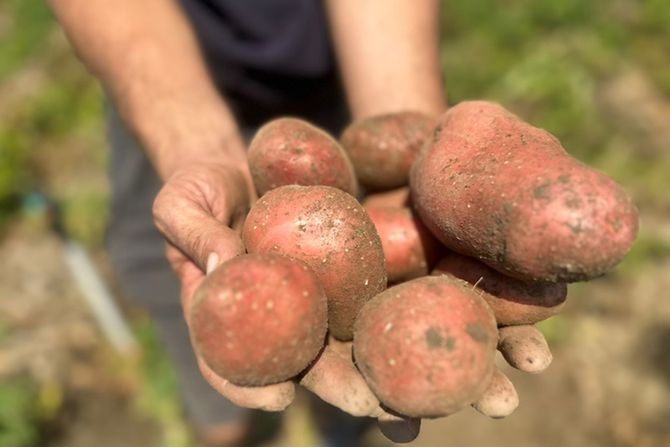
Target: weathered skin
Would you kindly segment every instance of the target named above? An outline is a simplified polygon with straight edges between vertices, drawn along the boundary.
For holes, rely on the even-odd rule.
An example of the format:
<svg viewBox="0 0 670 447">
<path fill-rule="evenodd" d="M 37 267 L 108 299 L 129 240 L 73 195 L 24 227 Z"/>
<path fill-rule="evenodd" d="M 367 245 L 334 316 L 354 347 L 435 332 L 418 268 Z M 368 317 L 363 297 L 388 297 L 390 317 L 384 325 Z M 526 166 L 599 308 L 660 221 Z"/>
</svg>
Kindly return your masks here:
<svg viewBox="0 0 670 447">
<path fill-rule="evenodd" d="M 505 376 L 500 370 L 496 369 L 492 379 L 488 387 L 481 398 L 472 404 L 473 408 L 486 416 L 494 419 L 506 417 L 513 413 L 519 405 L 519 396 L 514 386 L 508 377 Z"/>
<path fill-rule="evenodd" d="M 351 342 L 340 343 L 332 339 L 312 366 L 307 370 L 300 380 L 300 384 L 320 397 L 321 399 L 355 417 L 362 417 L 375 416 L 382 413 L 379 402 L 370 389 L 362 376 L 353 363 L 351 351 Z"/>
<path fill-rule="evenodd" d="M 190 328 L 195 347 L 212 371 L 237 386 L 256 386 L 282 382 L 297 375 L 309 365 L 324 344 L 327 325 L 327 310 L 326 297 L 313 272 L 302 262 L 277 255 L 240 255 L 223 264 L 206 277 L 201 286 L 197 289 L 191 309 Z"/>
<path fill-rule="evenodd" d="M 522 371 L 532 373 L 539 373 L 543 371 L 551 364 L 553 357 L 546 340 L 540 331 L 532 325 L 520 325 L 500 328 L 499 335 L 498 348 L 507 362 L 513 367 Z"/>
<path fill-rule="evenodd" d="M 387 274 L 389 283 L 397 283 L 427 275 L 435 262 L 437 255 L 439 243 L 426 228 L 410 208 L 378 207 L 366 207 L 367 212 L 374 224 L 380 237 L 384 253 Z"/>
<path fill-rule="evenodd" d="M 248 251 L 254 253 L 274 252 L 300 259 L 309 265 L 316 274 L 328 297 L 329 319 L 329 328 L 332 335 L 341 340 L 350 340 L 353 335 L 353 323 L 359 311 L 368 300 L 386 288 L 387 278 L 384 266 L 384 256 L 380 239 L 372 222 L 363 208 L 352 196 L 332 187 L 322 186 L 284 186 L 268 192 L 252 208 L 246 220 L 243 231 L 243 239 Z"/>
<path fill-rule="evenodd" d="M 499 326 L 530 324 L 544 320 L 558 313 L 563 308 L 567 295 L 567 286 L 563 283 L 535 282 L 521 280 L 507 276 L 472 258 L 455 253 L 450 251 L 440 260 L 432 271 L 433 275 L 448 274 L 471 283 L 491 308 Z"/>
<path fill-rule="evenodd" d="M 367 187 L 374 190 L 386 190 L 406 185 L 408 181 L 409 170 L 416 156 L 424 142 L 428 140 L 435 124 L 435 120 L 428 116 L 414 112 L 400 112 L 375 116 L 356 121 L 346 128 L 340 139 L 342 145 L 349 155 L 360 182 Z"/>
<path fill-rule="evenodd" d="M 496 104 L 483 101 L 469 101 L 457 105 L 443 115 L 435 131 L 432 143 L 426 144 L 413 166 L 410 179 L 413 204 L 427 227 L 448 247 L 456 251 L 479 259 L 499 271 L 521 279 L 564 282 L 580 281 L 600 276 L 617 264 L 629 249 L 636 236 L 638 224 L 637 210 L 630 197 L 610 178 L 586 166 L 568 155 L 557 139 L 547 132 L 529 125 Z"/>
<path fill-rule="evenodd" d="M 439 417 L 449 415 L 478 400 L 488 386 L 493 373 L 497 333 L 494 317 L 486 304 L 466 282 L 444 276 L 419 278 L 387 289 L 365 305 L 356 322 L 354 340 L 354 356 L 358 367 L 379 400 L 391 409 L 409 417 Z"/>
<path fill-rule="evenodd" d="M 353 167 L 347 155 L 334 138 L 322 130 L 302 120 L 294 118 L 279 118 L 268 123 L 259 129 L 250 144 L 247 156 L 254 184 L 260 196 L 268 191 L 282 185 L 325 185 L 335 187 L 356 196 L 358 187 Z"/>
</svg>

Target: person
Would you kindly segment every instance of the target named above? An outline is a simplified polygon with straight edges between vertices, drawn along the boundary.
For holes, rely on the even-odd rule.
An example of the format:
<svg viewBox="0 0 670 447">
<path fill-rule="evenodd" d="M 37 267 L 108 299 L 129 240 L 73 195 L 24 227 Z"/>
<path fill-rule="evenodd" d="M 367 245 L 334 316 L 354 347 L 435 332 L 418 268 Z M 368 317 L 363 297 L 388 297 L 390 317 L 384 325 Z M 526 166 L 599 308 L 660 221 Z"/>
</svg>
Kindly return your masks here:
<svg viewBox="0 0 670 447">
<path fill-rule="evenodd" d="M 408 109 L 437 117 L 447 106 L 439 59 L 439 0 L 219 0 L 49 0 L 52 8 L 81 59 L 101 82 L 109 99 L 108 132 L 111 151 L 109 170 L 112 193 L 108 243 L 113 262 L 128 295 L 147 308 L 178 371 L 186 410 L 200 437 L 209 445 L 226 445 L 240 439 L 247 427 L 244 407 L 278 410 L 290 404 L 294 390 L 291 382 L 255 388 L 236 387 L 216 375 L 199 359 L 194 359 L 182 313 L 207 271 L 244 251 L 238 232 L 254 194 L 245 154 L 245 142 L 262 123 L 282 115 L 300 116 L 336 135 L 349 120 Z M 310 389 L 317 394 L 328 385 L 327 373 L 322 385 L 315 383 Z M 228 401 L 211 392 L 210 384 Z"/>
</svg>

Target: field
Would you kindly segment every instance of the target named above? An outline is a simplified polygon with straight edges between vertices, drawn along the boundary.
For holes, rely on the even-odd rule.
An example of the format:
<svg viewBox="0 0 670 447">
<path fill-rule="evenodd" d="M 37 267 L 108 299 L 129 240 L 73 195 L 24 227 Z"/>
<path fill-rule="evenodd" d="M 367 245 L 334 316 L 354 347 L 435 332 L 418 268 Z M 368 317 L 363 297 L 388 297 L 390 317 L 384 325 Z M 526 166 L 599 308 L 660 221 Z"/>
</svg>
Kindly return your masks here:
<svg viewBox="0 0 670 447">
<path fill-rule="evenodd" d="M 670 7 L 668 0 L 506 0 L 445 1 L 442 13 L 442 59 L 450 104 L 473 97 L 498 100 L 530 122 L 554 132 L 572 154 L 612 176 L 634 195 L 641 212 L 640 237 L 628 257 L 611 275 L 592 282 L 572 286 L 565 313 L 541 325 L 554 351 L 554 365 L 543 375 L 531 376 L 510 372 L 519 389 L 522 404 L 516 414 L 502 421 L 489 421 L 471 411 L 426 424 L 416 445 L 481 445 L 492 442 L 518 446 L 660 447 L 670 445 L 670 162 Z M 0 447 L 146 446 L 182 447 L 195 445 L 180 410 L 176 379 L 145 315 L 119 298 L 143 351 L 138 357 L 120 358 L 101 336 L 62 260 L 61 240 L 50 230 L 50 219 L 41 197 L 50 197 L 61 210 L 64 234 L 85 246 L 115 291 L 114 281 L 103 248 L 108 187 L 105 177 L 106 156 L 101 89 L 77 60 L 43 1 L 0 0 L 0 257 L 4 268 L 0 270 Z M 286 414 L 281 439 L 270 445 L 312 446 L 316 435 L 309 423 L 309 410 L 304 397 Z M 386 445 L 380 438 L 371 436 L 370 445 Z"/>
</svg>

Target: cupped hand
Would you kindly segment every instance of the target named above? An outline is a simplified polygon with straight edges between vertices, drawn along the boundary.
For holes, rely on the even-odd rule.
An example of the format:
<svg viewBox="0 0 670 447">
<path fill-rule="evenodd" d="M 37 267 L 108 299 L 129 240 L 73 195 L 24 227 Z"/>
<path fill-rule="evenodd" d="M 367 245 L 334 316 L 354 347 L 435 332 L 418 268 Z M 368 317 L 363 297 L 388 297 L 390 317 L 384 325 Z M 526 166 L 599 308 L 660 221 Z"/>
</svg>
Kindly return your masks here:
<svg viewBox="0 0 670 447">
<path fill-rule="evenodd" d="M 155 224 L 166 240 L 166 257 L 181 283 L 181 301 L 186 321 L 190 326 L 189 311 L 194 292 L 202 282 L 207 272 L 213 270 L 217 265 L 245 252 L 239 233 L 254 196 L 247 166 L 210 161 L 192 162 L 177 169 L 166 181 L 154 202 L 153 211 Z M 198 355 L 198 364 L 203 376 L 212 387 L 236 405 L 248 408 L 275 411 L 283 410 L 292 402 L 294 395 L 294 385 L 291 381 L 260 387 L 242 387 L 234 385 L 215 374 Z"/>
<path fill-rule="evenodd" d="M 153 212 L 155 224 L 167 241 L 166 256 L 181 283 L 181 302 L 186 320 L 189 325 L 190 309 L 194 294 L 206 275 L 220 264 L 238 255 L 243 254 L 245 250 L 239 234 L 245 217 L 254 198 L 253 186 L 246 166 L 207 161 L 193 163 L 179 168 L 168 179 L 154 202 Z M 333 340 L 328 344 L 315 362 L 299 380 L 300 384 L 327 402 L 354 416 L 387 417 L 351 360 L 351 343 L 343 344 Z M 293 401 L 295 391 L 295 381 L 289 381 L 261 387 L 245 387 L 234 385 L 210 369 L 201 357 L 197 356 L 202 375 L 213 388 L 238 406 L 269 411 L 282 411 Z"/>
</svg>

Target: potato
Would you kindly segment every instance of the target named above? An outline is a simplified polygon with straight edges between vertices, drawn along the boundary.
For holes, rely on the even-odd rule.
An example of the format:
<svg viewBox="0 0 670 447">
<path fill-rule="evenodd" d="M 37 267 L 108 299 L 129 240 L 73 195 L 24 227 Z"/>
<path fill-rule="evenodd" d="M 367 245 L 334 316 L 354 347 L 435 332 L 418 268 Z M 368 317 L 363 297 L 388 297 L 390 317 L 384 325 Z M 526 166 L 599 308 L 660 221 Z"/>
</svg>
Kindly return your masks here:
<svg viewBox="0 0 670 447">
<path fill-rule="evenodd" d="M 479 399 L 487 388 L 494 372 L 494 359 L 497 340 L 496 324 L 491 310 L 466 282 L 445 276 L 419 278 L 390 288 L 378 295 L 364 306 L 356 322 L 353 343 L 355 361 L 372 390 L 382 403 L 398 413 L 412 417 L 439 417 L 451 414 Z"/>
<path fill-rule="evenodd" d="M 475 259 L 454 253 L 447 253 L 438 263 L 433 270 L 432 275 L 448 274 L 469 282 L 488 304 L 492 310 L 499 326 L 529 324 L 539 322 L 557 314 L 563 307 L 567 294 L 567 286 L 563 283 L 535 282 L 520 280 L 503 275 Z"/>
<path fill-rule="evenodd" d="M 388 280 L 392 284 L 427 275 L 435 261 L 439 247 L 439 243 L 413 213 L 410 208 L 376 207 L 366 207 L 367 212 L 375 226 L 380 237 L 383 249 Z"/>
<path fill-rule="evenodd" d="M 351 340 L 354 319 L 365 302 L 386 288 L 387 279 L 384 267 L 384 257 L 381 242 L 372 222 L 363 208 L 352 196 L 337 189 L 325 186 L 283 186 L 269 192 L 254 205 L 247 217 L 243 230 L 243 240 L 248 251 L 252 253 L 273 252 L 286 255 L 302 260 L 314 270 L 328 297 L 330 333 L 342 340 Z"/>
<path fill-rule="evenodd" d="M 469 101 L 457 105 L 444 114 L 437 127 L 432 143 L 426 145 L 417 158 L 411 173 L 411 186 L 413 203 L 424 223 L 444 244 L 455 251 L 477 258 L 497 270 L 520 279 L 565 282 L 585 280 L 602 275 L 618 263 L 629 249 L 636 236 L 638 225 L 637 210 L 630 197 L 610 178 L 586 166 L 568 155 L 557 139 L 547 132 L 527 124 L 497 104 L 481 101 Z"/>
<path fill-rule="evenodd" d="M 420 148 L 429 137 L 435 124 L 435 120 L 423 114 L 414 112 L 399 112 L 374 116 L 354 122 L 346 128 L 340 139 L 342 145 L 348 154 L 353 164 L 357 176 L 361 183 L 370 189 L 377 190 L 386 190 L 396 188 L 407 184 L 410 168 Z"/>
<path fill-rule="evenodd" d="M 388 191 L 375 193 L 367 195 L 362 202 L 363 206 L 367 208 L 370 207 L 387 207 L 400 208 L 410 206 L 410 192 L 409 187 L 405 186 L 400 188 Z"/>
<path fill-rule="evenodd" d="M 195 347 L 209 367 L 218 375 L 239 386 L 258 386 L 280 382 L 292 378 L 306 368 L 317 355 L 324 344 L 327 327 L 327 303 L 325 294 L 315 275 L 307 265 L 297 260 L 274 254 L 240 255 L 224 263 L 209 274 L 195 293 L 190 312 L 190 330 Z"/>
<path fill-rule="evenodd" d="M 279 118 L 268 123 L 259 129 L 250 144 L 248 152 L 248 161 L 254 184 L 260 196 L 279 186 L 292 184 L 305 185 L 324 185 L 336 187 L 355 196 L 358 188 L 357 182 L 352 165 L 347 155 L 336 141 L 324 131 L 302 120 L 293 118 Z"/>
</svg>

